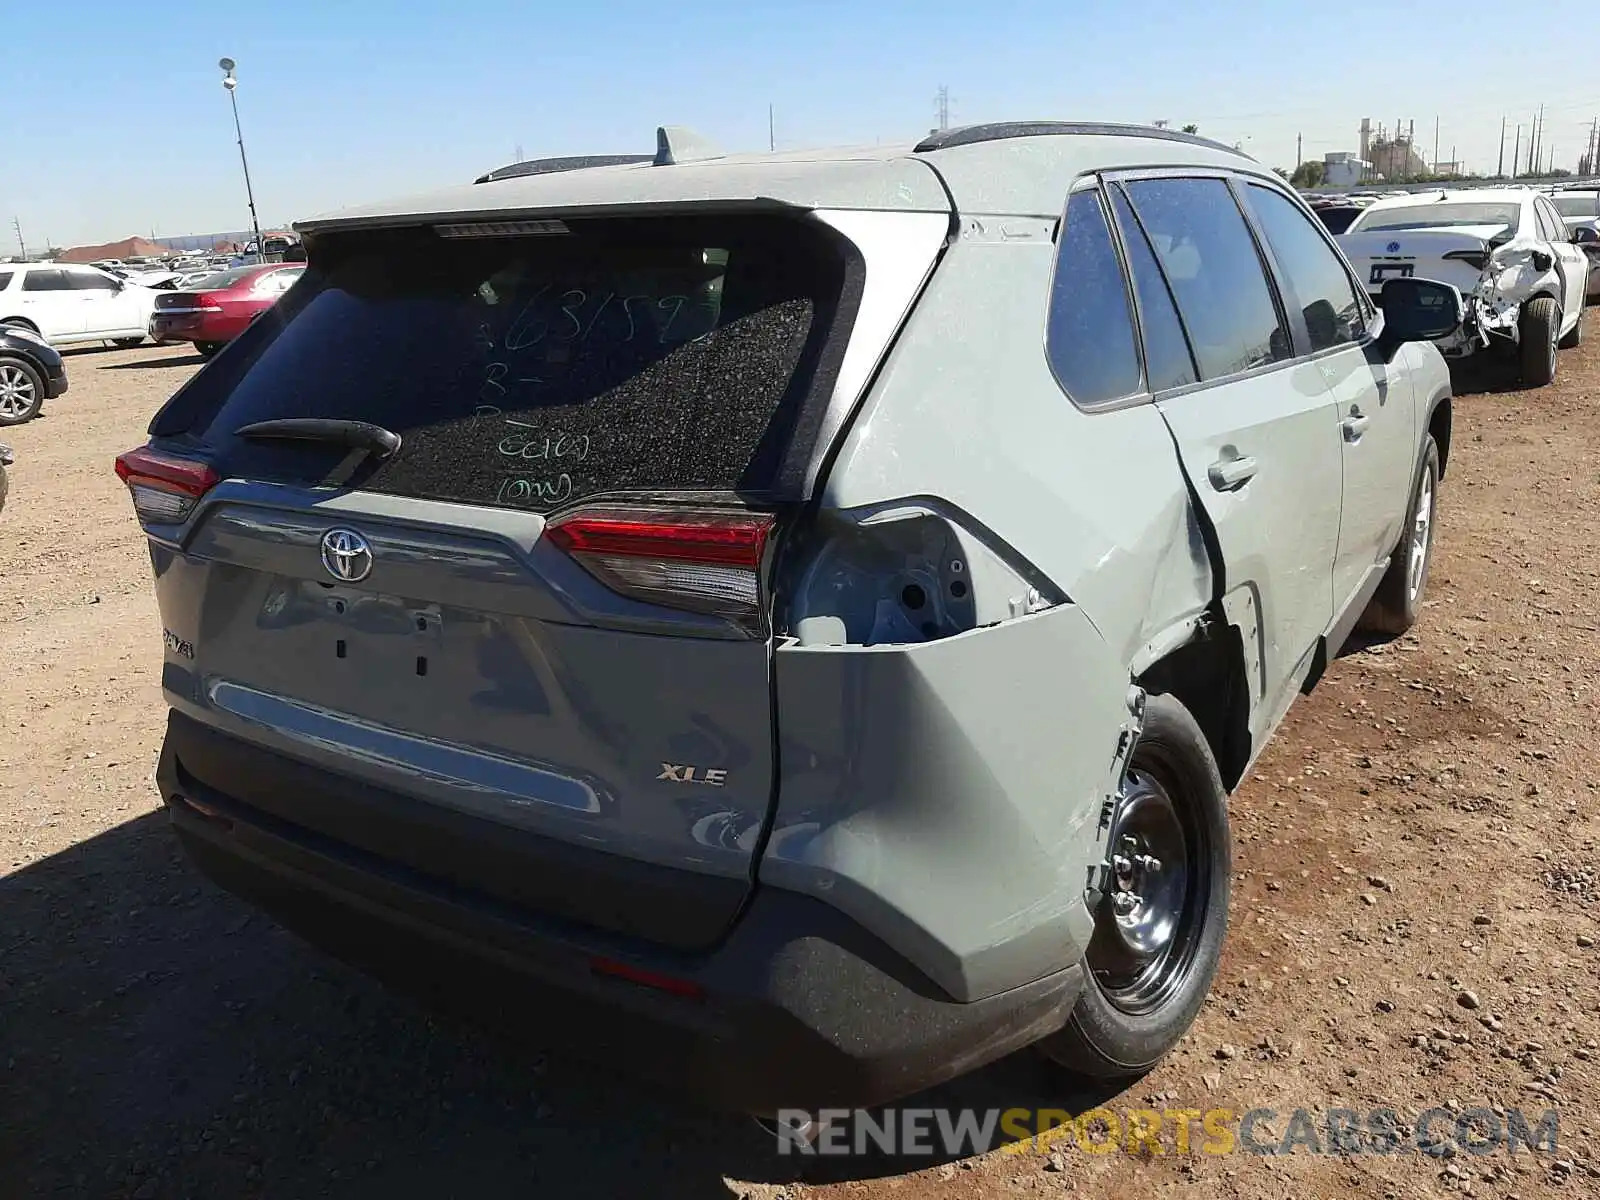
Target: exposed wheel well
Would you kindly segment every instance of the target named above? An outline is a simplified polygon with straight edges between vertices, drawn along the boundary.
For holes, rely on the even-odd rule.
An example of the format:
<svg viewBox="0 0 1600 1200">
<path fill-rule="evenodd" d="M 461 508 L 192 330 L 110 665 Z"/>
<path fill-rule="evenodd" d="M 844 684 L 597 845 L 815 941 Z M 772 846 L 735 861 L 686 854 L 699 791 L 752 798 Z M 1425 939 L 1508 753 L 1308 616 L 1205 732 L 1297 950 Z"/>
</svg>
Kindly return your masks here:
<svg viewBox="0 0 1600 1200">
<path fill-rule="evenodd" d="M 1150 666 L 1136 681 L 1149 693 L 1172 695 L 1188 709 L 1206 736 L 1225 786 L 1232 792 L 1250 761 L 1249 698 L 1240 633 L 1234 626 L 1214 621 L 1206 635 L 1181 647 Z"/>
<path fill-rule="evenodd" d="M 1440 463 L 1439 476 L 1444 477 L 1449 454 L 1452 424 L 1451 399 L 1447 396 L 1434 408 L 1429 418 L 1428 430 L 1438 446 Z"/>
<path fill-rule="evenodd" d="M 35 333 L 39 332 L 38 327 L 31 321 L 25 318 L 17 317 L 9 317 L 0 320 L 0 325 L 6 325 L 22 327 L 30 330 Z"/>
</svg>

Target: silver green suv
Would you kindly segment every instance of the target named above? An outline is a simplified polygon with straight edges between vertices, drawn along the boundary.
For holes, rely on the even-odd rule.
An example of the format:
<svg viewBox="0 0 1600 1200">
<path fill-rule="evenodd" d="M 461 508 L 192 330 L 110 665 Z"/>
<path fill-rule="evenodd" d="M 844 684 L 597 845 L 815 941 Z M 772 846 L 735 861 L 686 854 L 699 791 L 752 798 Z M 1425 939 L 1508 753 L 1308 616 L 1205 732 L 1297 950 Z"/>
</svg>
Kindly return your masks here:
<svg viewBox="0 0 1600 1200">
<path fill-rule="evenodd" d="M 1421 602 L 1451 429 L 1449 377 L 1433 345 L 1462 315 L 1453 288 L 1393 280 L 1375 307 L 1313 215 L 1270 171 L 1221 145 L 1153 128 L 1041 123 L 956 129 L 908 146 L 742 157 L 665 128 L 656 155 L 525 164 L 469 185 L 302 224 L 310 269 L 281 302 L 174 395 L 118 466 L 148 538 L 165 631 L 164 690 L 172 710 L 157 778 L 179 836 L 201 869 L 322 946 L 385 977 L 548 1042 L 583 1047 L 747 1112 L 882 1102 L 1031 1044 L 1071 1070 L 1111 1078 L 1144 1072 L 1179 1040 L 1200 1007 L 1218 963 L 1231 885 L 1227 799 L 1296 695 L 1312 685 L 1358 623 L 1392 635 L 1412 624 Z"/>
</svg>

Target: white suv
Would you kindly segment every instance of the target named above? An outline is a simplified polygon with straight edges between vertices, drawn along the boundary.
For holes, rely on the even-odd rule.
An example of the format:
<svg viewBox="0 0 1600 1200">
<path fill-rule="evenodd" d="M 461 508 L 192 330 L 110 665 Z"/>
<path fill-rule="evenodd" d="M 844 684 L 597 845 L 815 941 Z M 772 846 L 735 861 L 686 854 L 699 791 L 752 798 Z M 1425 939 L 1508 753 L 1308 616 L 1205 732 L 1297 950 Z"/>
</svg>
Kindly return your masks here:
<svg viewBox="0 0 1600 1200">
<path fill-rule="evenodd" d="M 95 341 L 111 341 L 121 345 L 137 345 L 145 338 L 156 292 L 91 266 L 46 263 L 9 265 L 0 275 L 0 325 L 18 325 L 34 330 L 55 346 Z"/>
</svg>

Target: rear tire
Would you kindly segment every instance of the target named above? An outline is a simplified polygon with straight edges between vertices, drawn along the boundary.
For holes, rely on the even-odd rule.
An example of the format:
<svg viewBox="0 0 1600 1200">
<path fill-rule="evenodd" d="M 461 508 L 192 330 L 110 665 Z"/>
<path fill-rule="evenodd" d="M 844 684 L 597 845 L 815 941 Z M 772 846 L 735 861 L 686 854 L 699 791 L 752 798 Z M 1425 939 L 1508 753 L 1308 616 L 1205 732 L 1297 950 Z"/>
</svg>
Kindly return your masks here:
<svg viewBox="0 0 1600 1200">
<path fill-rule="evenodd" d="M 43 403 L 45 391 L 44 380 L 34 366 L 25 359 L 11 355 L 0 354 L 0 426 L 15 426 L 32 419 L 38 414 Z"/>
<path fill-rule="evenodd" d="M 1522 305 L 1519 323 L 1519 349 L 1522 381 L 1525 387 L 1542 387 L 1552 382 L 1556 373 L 1556 351 L 1560 319 L 1560 311 L 1554 299 L 1540 296 Z"/>
<path fill-rule="evenodd" d="M 1429 435 L 1424 451 L 1422 465 L 1414 483 L 1400 539 L 1391 556 L 1389 567 L 1356 627 L 1365 632 L 1398 636 L 1408 631 L 1418 619 L 1431 563 L 1431 554 L 1437 515 L 1437 496 L 1440 462 L 1436 441 Z"/>
<path fill-rule="evenodd" d="M 219 352 L 223 347 L 225 343 L 217 342 L 196 342 L 194 345 L 197 352 L 204 358 L 209 359 Z"/>
<path fill-rule="evenodd" d="M 1565 336 L 1561 338 L 1558 345 L 1560 349 L 1569 349 L 1576 348 L 1581 345 L 1583 338 L 1585 308 L 1580 306 L 1577 319 L 1572 329 Z"/>
<path fill-rule="evenodd" d="M 1127 784 L 1113 812 L 1106 851 L 1117 865 L 1095 910 L 1095 931 L 1084 958 L 1086 984 L 1065 1027 L 1037 1044 L 1044 1056 L 1073 1073 L 1105 1080 L 1145 1074 L 1181 1040 L 1203 1005 L 1220 961 L 1231 889 L 1231 841 L 1226 808 L 1227 794 L 1208 743 L 1189 711 L 1174 696 L 1154 695 L 1148 698 L 1143 732 L 1133 752 Z M 1119 916 L 1115 895 L 1138 901 Z M 1160 860 L 1154 869 L 1140 864 L 1148 855 Z"/>
</svg>

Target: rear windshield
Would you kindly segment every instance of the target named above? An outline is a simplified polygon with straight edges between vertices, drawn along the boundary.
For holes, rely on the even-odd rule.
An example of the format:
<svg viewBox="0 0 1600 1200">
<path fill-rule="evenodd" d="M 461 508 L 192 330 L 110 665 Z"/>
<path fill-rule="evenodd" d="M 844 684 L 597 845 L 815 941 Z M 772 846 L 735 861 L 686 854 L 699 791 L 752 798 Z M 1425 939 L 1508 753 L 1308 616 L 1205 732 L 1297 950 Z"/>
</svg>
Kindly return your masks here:
<svg viewBox="0 0 1600 1200">
<path fill-rule="evenodd" d="M 1479 226 L 1492 226 L 1515 229 L 1520 217 L 1520 205 L 1512 203 L 1468 202 L 1431 202 L 1366 212 L 1352 224 L 1349 232 L 1370 232 Z"/>
<path fill-rule="evenodd" d="M 573 223 L 570 232 L 516 237 L 445 238 L 430 228 L 349 234 L 320 248 L 299 287 L 176 397 L 151 427 L 154 434 L 185 433 L 211 448 L 223 473 L 316 484 L 346 456 L 342 447 L 237 439 L 234 430 L 274 418 L 323 417 L 371 421 L 401 435 L 402 449 L 349 482 L 364 489 L 427 498 L 547 511 L 604 491 L 690 489 L 774 493 L 793 483 L 795 451 L 815 423 L 848 271 L 833 237 L 817 227 L 778 217 Z"/>
<path fill-rule="evenodd" d="M 195 282 L 195 287 L 207 290 L 218 290 L 227 288 L 260 270 L 259 266 L 252 266 L 221 271 L 204 277 Z"/>
<path fill-rule="evenodd" d="M 1600 217 L 1600 195 L 1592 193 L 1571 195 L 1557 195 L 1551 198 L 1557 210 L 1563 217 Z"/>
</svg>

